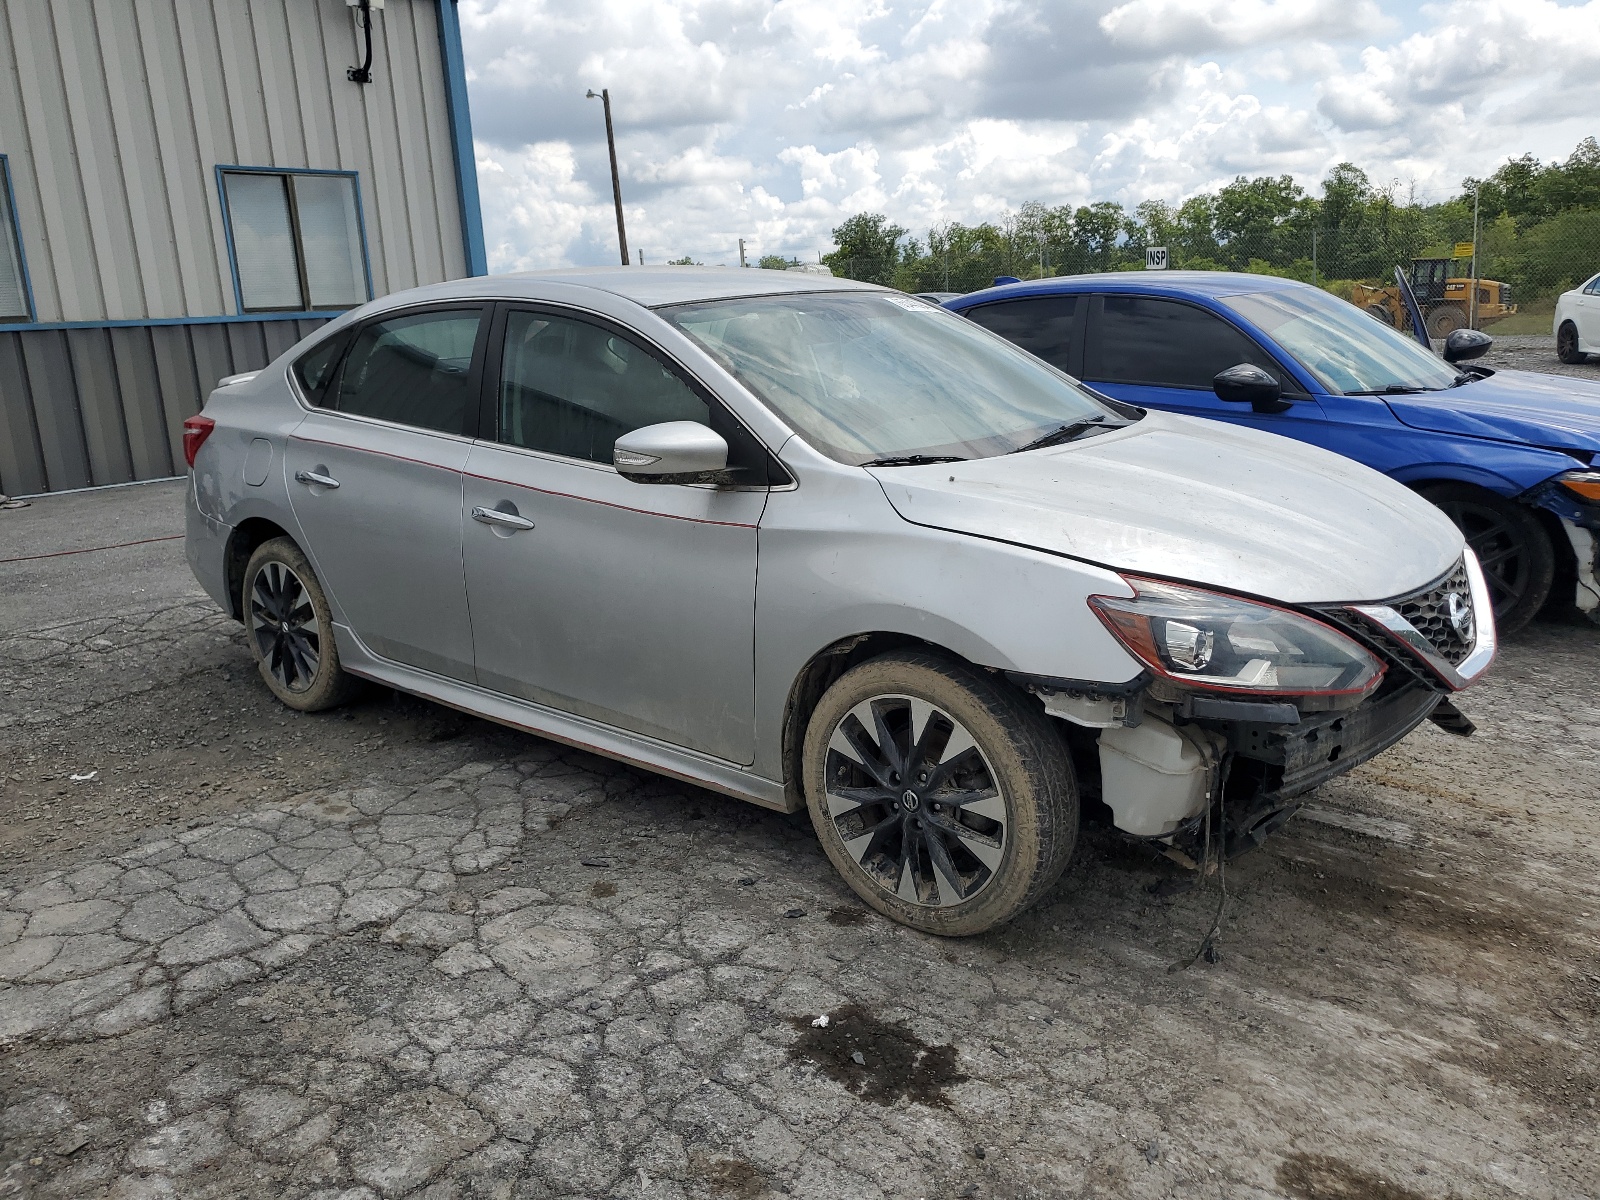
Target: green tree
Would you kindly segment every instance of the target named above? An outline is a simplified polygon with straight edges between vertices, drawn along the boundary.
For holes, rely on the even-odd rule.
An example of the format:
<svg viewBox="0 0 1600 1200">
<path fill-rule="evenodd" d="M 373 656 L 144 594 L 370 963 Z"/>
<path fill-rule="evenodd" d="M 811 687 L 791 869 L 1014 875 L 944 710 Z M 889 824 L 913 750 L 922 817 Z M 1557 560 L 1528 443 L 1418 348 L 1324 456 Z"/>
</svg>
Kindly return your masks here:
<svg viewBox="0 0 1600 1200">
<path fill-rule="evenodd" d="M 763 255 L 757 264 L 759 268 L 773 270 L 785 270 L 790 267 L 799 265 L 799 258 L 785 258 L 780 255 Z"/>
<path fill-rule="evenodd" d="M 666 265 L 691 266 L 698 266 L 705 265 L 692 259 L 692 257 L 686 255 L 680 258 L 668 260 Z"/>
<path fill-rule="evenodd" d="M 900 263 L 899 241 L 907 232 L 904 228 L 889 223 L 882 213 L 859 213 L 832 230 L 832 237 L 838 249 L 822 259 L 835 275 L 885 285 L 893 278 Z"/>
</svg>

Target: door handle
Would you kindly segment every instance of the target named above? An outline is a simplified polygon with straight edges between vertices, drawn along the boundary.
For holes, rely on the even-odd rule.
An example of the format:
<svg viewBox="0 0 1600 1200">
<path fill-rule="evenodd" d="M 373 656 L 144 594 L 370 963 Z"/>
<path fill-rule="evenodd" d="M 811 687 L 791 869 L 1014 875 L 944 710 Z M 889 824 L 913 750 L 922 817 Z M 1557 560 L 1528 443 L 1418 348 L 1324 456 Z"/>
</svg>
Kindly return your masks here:
<svg viewBox="0 0 1600 1200">
<path fill-rule="evenodd" d="M 295 473 L 294 477 L 297 482 L 310 486 L 317 486 L 332 490 L 338 489 L 341 485 L 337 480 L 319 471 L 300 470 Z"/>
<path fill-rule="evenodd" d="M 501 527 L 513 531 L 523 531 L 535 528 L 534 522 L 513 512 L 507 512 L 478 505 L 471 510 L 472 519 L 484 524 Z"/>
</svg>

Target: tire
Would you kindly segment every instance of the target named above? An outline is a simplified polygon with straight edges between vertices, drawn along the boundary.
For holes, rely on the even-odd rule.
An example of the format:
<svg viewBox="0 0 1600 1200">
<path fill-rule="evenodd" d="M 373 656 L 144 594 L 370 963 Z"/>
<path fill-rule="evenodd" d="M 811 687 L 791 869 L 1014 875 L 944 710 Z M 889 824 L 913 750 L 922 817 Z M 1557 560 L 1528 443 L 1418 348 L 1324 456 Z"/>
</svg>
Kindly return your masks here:
<svg viewBox="0 0 1600 1200">
<path fill-rule="evenodd" d="M 1577 328 L 1572 321 L 1564 321 L 1558 330 L 1556 341 L 1557 356 L 1560 362 L 1571 365 L 1581 364 L 1586 361 L 1588 354 L 1579 349 L 1579 340 Z"/>
<path fill-rule="evenodd" d="M 1075 848 L 1079 823 L 1077 783 L 1066 747 L 1041 707 L 1004 684 L 956 661 L 928 652 L 898 652 L 869 660 L 844 673 L 823 695 L 808 724 L 803 749 L 804 784 L 809 812 L 823 849 L 850 887 L 869 905 L 899 923 L 927 933 L 959 937 L 980 934 L 1017 916 L 1037 901 L 1060 877 Z M 911 735 L 920 722 L 920 743 L 913 747 Z M 951 757 L 956 738 L 967 744 Z"/>
<path fill-rule="evenodd" d="M 248 644 L 263 680 L 276 697 L 290 708 L 303 712 L 322 711 L 348 702 L 361 689 L 361 682 L 342 670 L 332 631 L 331 610 L 310 562 L 290 538 L 280 537 L 261 544 L 250 557 L 241 586 L 241 605 Z"/>
<path fill-rule="evenodd" d="M 1394 328 L 1394 324 L 1389 310 L 1381 304 L 1374 303 L 1366 306 L 1366 312 L 1387 327 Z"/>
<path fill-rule="evenodd" d="M 1467 323 L 1465 315 L 1457 305 L 1446 304 L 1437 307 L 1425 314 L 1425 322 L 1430 338 L 1441 339 L 1447 337 L 1450 332 L 1465 327 Z"/>
<path fill-rule="evenodd" d="M 1422 494 L 1448 515 L 1460 529 L 1479 560 L 1489 586 L 1498 630 L 1503 634 L 1513 633 L 1526 626 L 1544 604 L 1554 580 L 1555 551 L 1542 524 L 1528 508 L 1472 485 L 1448 483 L 1422 489 Z"/>
</svg>

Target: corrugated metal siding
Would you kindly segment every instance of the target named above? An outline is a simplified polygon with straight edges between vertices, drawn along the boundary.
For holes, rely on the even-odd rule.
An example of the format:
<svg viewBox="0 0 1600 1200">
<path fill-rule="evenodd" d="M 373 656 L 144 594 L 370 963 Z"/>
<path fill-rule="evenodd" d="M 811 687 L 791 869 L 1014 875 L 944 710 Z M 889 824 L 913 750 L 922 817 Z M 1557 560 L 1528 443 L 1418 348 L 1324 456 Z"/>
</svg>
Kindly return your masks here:
<svg viewBox="0 0 1600 1200">
<path fill-rule="evenodd" d="M 362 86 L 345 79 L 360 58 L 353 18 L 344 0 L 0 0 L 0 152 L 9 154 L 38 322 L 118 320 L 230 314 L 235 305 L 214 169 L 219 164 L 359 171 L 374 289 L 378 295 L 466 274 L 435 0 L 392 0 L 374 16 L 374 83 Z"/>
<path fill-rule="evenodd" d="M 20 495 L 165 477 L 183 472 L 182 421 L 201 408 L 204 398 L 222 376 L 261 368 L 323 322 L 311 319 L 182 325 L 0 332 L 0 494 Z"/>
</svg>

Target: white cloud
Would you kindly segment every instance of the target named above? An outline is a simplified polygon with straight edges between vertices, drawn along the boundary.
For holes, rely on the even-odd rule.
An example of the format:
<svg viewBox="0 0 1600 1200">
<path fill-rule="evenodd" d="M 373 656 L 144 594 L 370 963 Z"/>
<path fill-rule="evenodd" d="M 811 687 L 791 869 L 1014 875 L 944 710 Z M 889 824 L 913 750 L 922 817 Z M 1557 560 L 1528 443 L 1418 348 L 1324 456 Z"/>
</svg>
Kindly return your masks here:
<svg viewBox="0 0 1600 1200">
<path fill-rule="evenodd" d="M 1163 52 L 1201 53 L 1220 48 L 1238 48 L 1308 38 L 1339 37 L 1376 32 L 1388 24 L 1372 0 L 1130 0 L 1109 10 L 1097 24 L 1116 43 Z"/>
<path fill-rule="evenodd" d="M 575 0 L 461 0 L 492 270 L 615 260 L 615 230 L 600 108 L 584 91 L 611 88 L 630 240 L 651 262 L 687 253 L 706 262 L 735 262 L 740 236 L 751 251 L 815 256 L 840 220 L 861 209 L 882 211 L 920 236 L 935 222 L 989 219 L 1028 200 L 1076 204 L 1104 200 L 1177 199 L 1244 174 L 1292 174 L 1310 188 L 1339 160 L 1357 161 L 1377 181 L 1415 181 L 1424 195 L 1443 195 L 1515 154 L 1563 155 L 1600 125 L 1600 0 L 1452 0 L 1406 13 L 1411 32 L 1401 36 L 1392 0 Z"/>
</svg>

